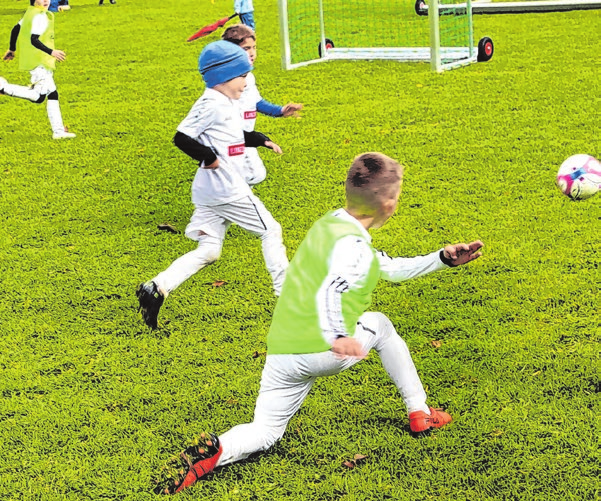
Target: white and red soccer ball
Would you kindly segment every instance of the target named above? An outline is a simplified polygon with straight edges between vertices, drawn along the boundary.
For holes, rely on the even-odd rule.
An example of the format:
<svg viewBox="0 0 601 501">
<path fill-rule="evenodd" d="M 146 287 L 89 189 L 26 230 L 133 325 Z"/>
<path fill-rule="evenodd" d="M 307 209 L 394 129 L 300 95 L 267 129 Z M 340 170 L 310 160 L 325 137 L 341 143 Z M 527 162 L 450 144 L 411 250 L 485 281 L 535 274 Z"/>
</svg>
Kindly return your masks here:
<svg viewBox="0 0 601 501">
<path fill-rule="evenodd" d="M 592 156 L 585 154 L 577 154 L 570 157 L 563 162 L 560 167 L 557 176 L 557 184 L 563 194 L 574 200 L 583 200 L 591 197 L 601 190 L 601 162 Z"/>
</svg>

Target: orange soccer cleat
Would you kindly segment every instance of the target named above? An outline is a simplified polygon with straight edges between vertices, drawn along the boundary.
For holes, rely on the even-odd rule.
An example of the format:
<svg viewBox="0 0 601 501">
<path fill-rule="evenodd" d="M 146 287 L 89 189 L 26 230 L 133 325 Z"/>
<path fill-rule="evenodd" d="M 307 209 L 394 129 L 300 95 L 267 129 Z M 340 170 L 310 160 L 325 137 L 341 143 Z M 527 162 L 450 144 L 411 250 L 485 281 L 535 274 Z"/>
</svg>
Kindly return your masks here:
<svg viewBox="0 0 601 501">
<path fill-rule="evenodd" d="M 409 414 L 410 428 L 412 432 L 417 433 L 424 432 L 433 428 L 440 428 L 446 425 L 452 421 L 452 417 L 447 413 L 441 410 L 430 407 L 430 415 L 423 411 L 416 411 Z"/>
</svg>

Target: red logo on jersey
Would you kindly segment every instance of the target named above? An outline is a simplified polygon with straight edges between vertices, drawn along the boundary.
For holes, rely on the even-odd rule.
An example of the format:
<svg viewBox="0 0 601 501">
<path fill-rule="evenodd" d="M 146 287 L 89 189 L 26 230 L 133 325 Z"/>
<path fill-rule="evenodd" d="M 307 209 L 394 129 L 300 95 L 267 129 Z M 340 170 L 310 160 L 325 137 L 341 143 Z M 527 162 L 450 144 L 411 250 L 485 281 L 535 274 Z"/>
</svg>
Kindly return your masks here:
<svg viewBox="0 0 601 501">
<path fill-rule="evenodd" d="M 230 145 L 228 148 L 228 155 L 231 156 L 236 156 L 243 155 L 245 151 L 245 145 L 243 144 L 240 144 L 236 145 Z"/>
<path fill-rule="evenodd" d="M 245 120 L 250 119 L 256 119 L 256 110 L 252 110 L 254 111 L 245 111 L 244 114 L 244 118 Z"/>
</svg>

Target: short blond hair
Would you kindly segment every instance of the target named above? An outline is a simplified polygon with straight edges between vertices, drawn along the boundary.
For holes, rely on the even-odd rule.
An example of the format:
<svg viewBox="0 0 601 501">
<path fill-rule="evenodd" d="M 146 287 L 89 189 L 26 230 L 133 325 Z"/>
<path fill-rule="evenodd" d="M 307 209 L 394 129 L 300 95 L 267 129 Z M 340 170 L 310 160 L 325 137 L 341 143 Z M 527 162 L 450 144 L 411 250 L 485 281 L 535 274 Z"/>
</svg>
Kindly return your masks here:
<svg viewBox="0 0 601 501">
<path fill-rule="evenodd" d="M 239 23 L 229 26 L 224 32 L 221 39 L 228 41 L 237 45 L 241 45 L 247 38 L 251 38 L 256 41 L 256 34 L 251 28 L 244 24 Z"/>
<path fill-rule="evenodd" d="M 370 152 L 359 155 L 355 158 L 348 172 L 345 186 L 346 190 L 347 204 L 349 208 L 378 210 L 385 202 L 396 195 L 396 190 L 402 180 L 403 168 L 397 161 L 381 153 Z"/>
</svg>

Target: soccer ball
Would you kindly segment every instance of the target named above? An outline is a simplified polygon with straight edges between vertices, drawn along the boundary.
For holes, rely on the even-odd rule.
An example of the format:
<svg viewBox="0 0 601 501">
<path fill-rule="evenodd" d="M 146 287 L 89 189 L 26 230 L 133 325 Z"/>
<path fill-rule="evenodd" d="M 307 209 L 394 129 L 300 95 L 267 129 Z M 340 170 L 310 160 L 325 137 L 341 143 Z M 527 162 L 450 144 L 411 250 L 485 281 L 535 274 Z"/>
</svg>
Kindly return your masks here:
<svg viewBox="0 0 601 501">
<path fill-rule="evenodd" d="M 557 176 L 557 184 L 563 194 L 574 200 L 583 200 L 591 197 L 597 193 L 601 188 L 601 162 L 592 156 L 585 154 L 577 154 L 570 157 L 563 162 L 560 167 Z"/>
</svg>

